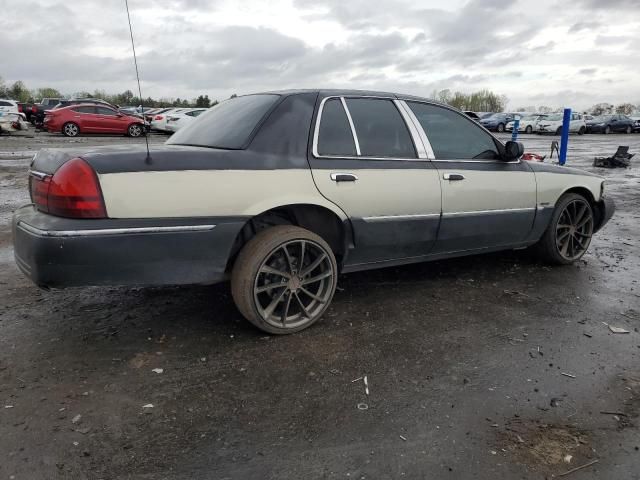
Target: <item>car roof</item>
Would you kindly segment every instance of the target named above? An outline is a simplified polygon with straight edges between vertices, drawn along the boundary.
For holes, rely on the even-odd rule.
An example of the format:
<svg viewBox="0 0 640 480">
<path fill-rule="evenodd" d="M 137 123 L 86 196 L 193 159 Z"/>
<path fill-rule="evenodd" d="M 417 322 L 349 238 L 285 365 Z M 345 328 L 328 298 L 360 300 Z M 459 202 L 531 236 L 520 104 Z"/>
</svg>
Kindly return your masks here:
<svg viewBox="0 0 640 480">
<path fill-rule="evenodd" d="M 319 94 L 321 98 L 332 96 L 363 96 L 376 97 L 395 98 L 401 100 L 425 102 L 446 107 L 451 109 L 458 110 L 454 107 L 436 100 L 429 98 L 408 94 L 371 90 L 347 89 L 287 89 L 283 90 L 277 90 L 258 92 L 254 92 L 239 96 L 255 95 L 260 94 L 273 94 L 285 96 L 308 93 L 314 93 Z"/>
<path fill-rule="evenodd" d="M 113 107 L 109 104 L 105 104 L 97 105 L 96 103 L 92 102 L 87 102 L 85 103 L 77 103 L 62 107 L 62 108 L 59 109 L 67 109 L 79 107 L 84 106 L 94 107 L 99 106 L 110 108 Z"/>
</svg>

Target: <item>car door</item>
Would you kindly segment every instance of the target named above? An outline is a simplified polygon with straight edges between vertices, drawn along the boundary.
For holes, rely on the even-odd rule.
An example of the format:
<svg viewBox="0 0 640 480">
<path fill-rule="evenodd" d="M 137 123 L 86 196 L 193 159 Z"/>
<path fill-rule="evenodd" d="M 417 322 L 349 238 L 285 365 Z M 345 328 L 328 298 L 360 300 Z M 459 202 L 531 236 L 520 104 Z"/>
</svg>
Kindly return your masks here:
<svg viewBox="0 0 640 480">
<path fill-rule="evenodd" d="M 110 108 L 102 106 L 96 106 L 97 117 L 96 126 L 97 130 L 95 131 L 102 133 L 124 133 L 126 130 L 126 126 L 124 125 L 127 121 L 126 117 L 125 117 L 114 110 Z"/>
<path fill-rule="evenodd" d="M 430 252 L 435 242 L 440 218 L 441 204 L 440 184 L 437 172 L 429 160 L 416 128 L 401 103 L 394 98 L 351 96 L 331 96 L 322 99 L 317 112 L 313 140 L 309 157 L 316 186 L 323 195 L 342 209 L 350 219 L 354 235 L 354 248 L 346 260 L 346 269 L 354 265 L 420 257 Z"/>
<path fill-rule="evenodd" d="M 534 174 L 525 162 L 518 161 L 505 161 L 501 159 L 502 146 L 492 135 L 451 108 L 424 102 L 406 101 L 425 133 L 442 185 L 442 219 L 437 240 L 432 253 L 444 253 L 481 250 L 495 247 L 516 245 L 523 242 L 532 228 L 536 212 L 536 183 Z"/>
<path fill-rule="evenodd" d="M 96 117 L 95 111 L 95 107 L 86 105 L 84 106 L 79 106 L 71 108 L 71 121 L 77 123 L 79 127 L 81 132 L 90 133 L 95 131 Z"/>
</svg>

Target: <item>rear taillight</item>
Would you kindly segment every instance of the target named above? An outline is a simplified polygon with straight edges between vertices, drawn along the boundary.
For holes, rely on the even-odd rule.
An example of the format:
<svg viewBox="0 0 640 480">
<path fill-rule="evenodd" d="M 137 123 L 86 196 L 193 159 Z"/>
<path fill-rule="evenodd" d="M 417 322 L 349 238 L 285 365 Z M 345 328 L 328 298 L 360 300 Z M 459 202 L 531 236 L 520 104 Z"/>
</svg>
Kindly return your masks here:
<svg viewBox="0 0 640 480">
<path fill-rule="evenodd" d="M 76 158 L 67 162 L 55 172 L 53 176 L 32 173 L 30 177 L 30 187 L 32 200 L 38 210 L 57 216 L 73 218 L 106 218 L 106 211 L 97 176 L 91 167 L 82 158 Z"/>
<path fill-rule="evenodd" d="M 32 114 L 33 113 L 37 113 L 37 108 L 35 105 L 31 107 Z"/>
<path fill-rule="evenodd" d="M 19 104 L 18 105 L 18 112 L 21 113 L 23 112 L 23 106 Z"/>
<path fill-rule="evenodd" d="M 157 115 L 156 117 L 155 115 L 155 120 L 162 120 L 163 118 L 163 116 L 161 115 Z"/>
</svg>

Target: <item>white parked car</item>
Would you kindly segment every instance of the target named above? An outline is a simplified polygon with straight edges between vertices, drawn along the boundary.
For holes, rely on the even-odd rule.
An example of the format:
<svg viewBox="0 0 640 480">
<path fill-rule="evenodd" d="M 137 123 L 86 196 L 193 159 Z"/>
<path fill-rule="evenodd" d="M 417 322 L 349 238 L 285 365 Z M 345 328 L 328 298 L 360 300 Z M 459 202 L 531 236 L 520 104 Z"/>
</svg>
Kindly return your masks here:
<svg viewBox="0 0 640 480">
<path fill-rule="evenodd" d="M 2 115 L 8 113 L 14 113 L 18 114 L 19 113 L 18 102 L 14 101 L 15 100 L 4 99 L 0 99 L 0 115 Z"/>
<path fill-rule="evenodd" d="M 519 132 L 530 134 L 537 130 L 537 126 L 540 121 L 544 119 L 549 116 L 546 114 L 530 114 L 521 116 L 518 131 Z M 511 132 L 513 131 L 514 121 L 510 121 L 505 128 L 506 131 Z"/>
<path fill-rule="evenodd" d="M 522 160 L 524 145 L 516 142 L 503 143 L 459 110 L 419 97 L 349 90 L 295 90 L 242 96 L 226 100 L 172 136 L 164 145 L 98 147 L 84 146 L 38 151 L 30 165 L 31 203 L 15 211 L 13 219 L 14 254 L 18 267 L 39 286 L 209 284 L 231 279 L 231 294 L 240 312 L 257 327 L 274 334 L 294 333 L 314 324 L 329 307 L 341 273 L 532 246 L 549 262 L 570 265 L 585 254 L 595 233 L 613 216 L 614 202 L 605 193 L 605 179 L 582 170 Z"/>
<path fill-rule="evenodd" d="M 168 116 L 166 123 L 166 130 L 168 131 L 175 132 L 192 122 L 197 117 L 208 109 L 204 108 L 198 108 L 196 109 L 188 110 L 181 112 L 177 113 L 173 113 Z"/>
<path fill-rule="evenodd" d="M 160 114 L 154 115 L 151 121 L 151 130 L 162 132 L 168 132 L 167 127 L 167 120 L 169 115 L 180 113 L 189 110 L 189 108 L 174 108 Z"/>
<path fill-rule="evenodd" d="M 0 112 L 0 134 L 10 133 L 11 134 L 29 134 L 29 123 L 27 122 L 24 114 L 15 112 Z"/>
<path fill-rule="evenodd" d="M 546 133 L 550 133 L 560 135 L 562 130 L 563 122 L 563 113 L 555 113 L 550 115 L 538 122 L 537 128 L 537 132 L 541 134 Z M 587 128 L 583 114 L 572 113 L 569 128 L 570 133 L 577 133 L 581 135 L 585 133 Z"/>
</svg>

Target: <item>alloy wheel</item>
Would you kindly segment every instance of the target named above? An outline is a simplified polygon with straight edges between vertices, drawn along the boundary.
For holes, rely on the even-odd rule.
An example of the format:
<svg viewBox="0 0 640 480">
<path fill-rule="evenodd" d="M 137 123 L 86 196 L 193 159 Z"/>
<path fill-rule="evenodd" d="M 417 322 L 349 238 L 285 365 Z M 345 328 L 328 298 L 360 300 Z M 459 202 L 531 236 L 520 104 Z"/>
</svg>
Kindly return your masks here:
<svg viewBox="0 0 640 480">
<path fill-rule="evenodd" d="M 329 255 L 322 246 L 312 241 L 299 239 L 287 242 L 274 249 L 261 264 L 254 282 L 253 295 L 256 308 L 263 320 L 276 328 L 294 329 L 315 321 L 323 312 L 333 293 L 336 273 Z"/>
<path fill-rule="evenodd" d="M 141 135 L 142 134 L 142 130 L 140 126 L 134 124 L 129 127 L 129 135 L 132 137 L 137 137 Z"/>
<path fill-rule="evenodd" d="M 565 259 L 571 261 L 579 259 L 586 251 L 590 243 L 593 232 L 594 224 L 594 220 L 592 210 L 586 200 L 576 199 L 566 205 L 559 217 L 556 227 L 556 246 L 560 255 Z"/>
<path fill-rule="evenodd" d="M 64 132 L 67 136 L 74 137 L 72 136 L 77 136 L 79 132 L 78 126 L 72 123 L 69 123 L 64 126 Z"/>
</svg>

